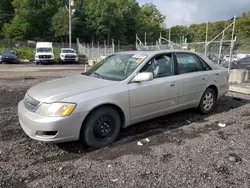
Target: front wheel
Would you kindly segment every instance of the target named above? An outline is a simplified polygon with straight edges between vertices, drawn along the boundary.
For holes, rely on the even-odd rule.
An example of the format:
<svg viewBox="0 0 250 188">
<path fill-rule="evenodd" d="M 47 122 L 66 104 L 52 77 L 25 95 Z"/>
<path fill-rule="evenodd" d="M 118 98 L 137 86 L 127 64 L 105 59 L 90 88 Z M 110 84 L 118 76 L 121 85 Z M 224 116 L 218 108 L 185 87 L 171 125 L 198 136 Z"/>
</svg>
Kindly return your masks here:
<svg viewBox="0 0 250 188">
<path fill-rule="evenodd" d="M 86 120 L 82 126 L 80 134 L 80 141 L 93 148 L 100 148 L 108 145 L 115 141 L 115 140 L 119 133 L 121 125 L 121 119 L 118 112 L 114 109 L 114 108 L 106 106 L 108 107 L 101 107 L 95 110 L 88 116 Z"/>
<path fill-rule="evenodd" d="M 203 94 L 198 108 L 199 108 L 200 112 L 204 114 L 208 114 L 209 113 L 214 109 L 216 101 L 216 96 L 215 92 L 212 88 L 208 88 Z"/>
</svg>

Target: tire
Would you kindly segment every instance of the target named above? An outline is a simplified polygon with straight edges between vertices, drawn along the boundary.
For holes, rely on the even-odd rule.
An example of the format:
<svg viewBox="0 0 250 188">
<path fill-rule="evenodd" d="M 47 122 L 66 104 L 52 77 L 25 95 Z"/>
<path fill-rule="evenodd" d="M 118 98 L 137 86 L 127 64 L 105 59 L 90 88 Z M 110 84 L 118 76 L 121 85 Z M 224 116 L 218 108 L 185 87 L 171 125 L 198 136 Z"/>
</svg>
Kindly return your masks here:
<svg viewBox="0 0 250 188">
<path fill-rule="evenodd" d="M 90 147 L 96 149 L 101 148 L 110 144 L 114 142 L 118 135 L 120 131 L 121 125 L 121 119 L 118 112 L 114 109 L 114 108 L 106 106 L 108 107 L 102 107 L 98 108 L 92 112 L 91 113 L 87 118 L 83 125 L 82 126 L 80 133 L 80 141 Z"/>
<path fill-rule="evenodd" d="M 199 110 L 202 114 L 208 114 L 213 111 L 214 107 L 215 109 L 216 102 L 217 98 L 216 100 L 216 95 L 215 91 L 211 88 L 208 88 L 203 94 L 198 108 Z"/>
</svg>

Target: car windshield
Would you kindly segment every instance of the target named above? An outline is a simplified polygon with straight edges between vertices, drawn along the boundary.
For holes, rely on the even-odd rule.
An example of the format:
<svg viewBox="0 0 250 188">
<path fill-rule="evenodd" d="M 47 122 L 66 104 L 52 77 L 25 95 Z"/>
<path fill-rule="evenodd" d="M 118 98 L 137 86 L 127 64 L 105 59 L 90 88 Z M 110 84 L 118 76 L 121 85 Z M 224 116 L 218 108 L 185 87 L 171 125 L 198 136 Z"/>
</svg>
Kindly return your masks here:
<svg viewBox="0 0 250 188">
<path fill-rule="evenodd" d="M 85 75 L 97 77 L 103 79 L 118 81 L 121 81 L 125 79 L 134 72 L 137 67 L 145 60 L 147 56 L 131 54 L 116 54 L 107 57 L 97 64 L 90 69 Z"/>
<path fill-rule="evenodd" d="M 68 49 L 66 50 L 62 50 L 62 53 L 75 53 L 75 51 L 73 50 Z"/>
<path fill-rule="evenodd" d="M 52 52 L 52 49 L 50 48 L 37 48 L 37 52 L 39 53 L 44 52 Z"/>
<path fill-rule="evenodd" d="M 3 55 L 16 55 L 15 51 L 10 50 L 6 50 L 1 53 Z"/>
</svg>

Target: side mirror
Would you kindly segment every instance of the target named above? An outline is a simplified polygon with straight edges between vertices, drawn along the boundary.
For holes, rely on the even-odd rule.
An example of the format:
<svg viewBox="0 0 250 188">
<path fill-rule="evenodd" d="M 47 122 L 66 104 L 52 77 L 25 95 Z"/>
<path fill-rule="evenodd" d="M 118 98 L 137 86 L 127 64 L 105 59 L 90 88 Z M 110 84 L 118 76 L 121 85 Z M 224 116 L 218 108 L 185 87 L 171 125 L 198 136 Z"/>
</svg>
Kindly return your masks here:
<svg viewBox="0 0 250 188">
<path fill-rule="evenodd" d="M 140 74 L 136 75 L 132 81 L 133 82 L 141 82 L 153 80 L 153 73 L 149 72 L 145 72 L 141 73 L 138 73 Z"/>
</svg>

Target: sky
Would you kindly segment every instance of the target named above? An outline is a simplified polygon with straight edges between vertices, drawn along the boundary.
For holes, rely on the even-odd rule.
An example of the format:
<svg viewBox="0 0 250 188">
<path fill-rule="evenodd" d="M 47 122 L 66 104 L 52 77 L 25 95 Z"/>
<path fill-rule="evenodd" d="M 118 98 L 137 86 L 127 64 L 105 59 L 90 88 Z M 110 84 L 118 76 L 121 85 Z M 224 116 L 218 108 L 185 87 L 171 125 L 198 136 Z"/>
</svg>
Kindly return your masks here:
<svg viewBox="0 0 250 188">
<path fill-rule="evenodd" d="M 143 3 L 151 3 L 155 4 L 160 11 L 166 16 L 166 26 L 171 27 L 177 25 L 184 25 L 188 26 L 192 24 L 198 23 L 211 22 L 222 20 L 226 20 L 234 17 L 234 15 L 241 16 L 243 12 L 247 12 L 250 11 L 250 0 L 137 0 L 141 6 Z"/>
</svg>

